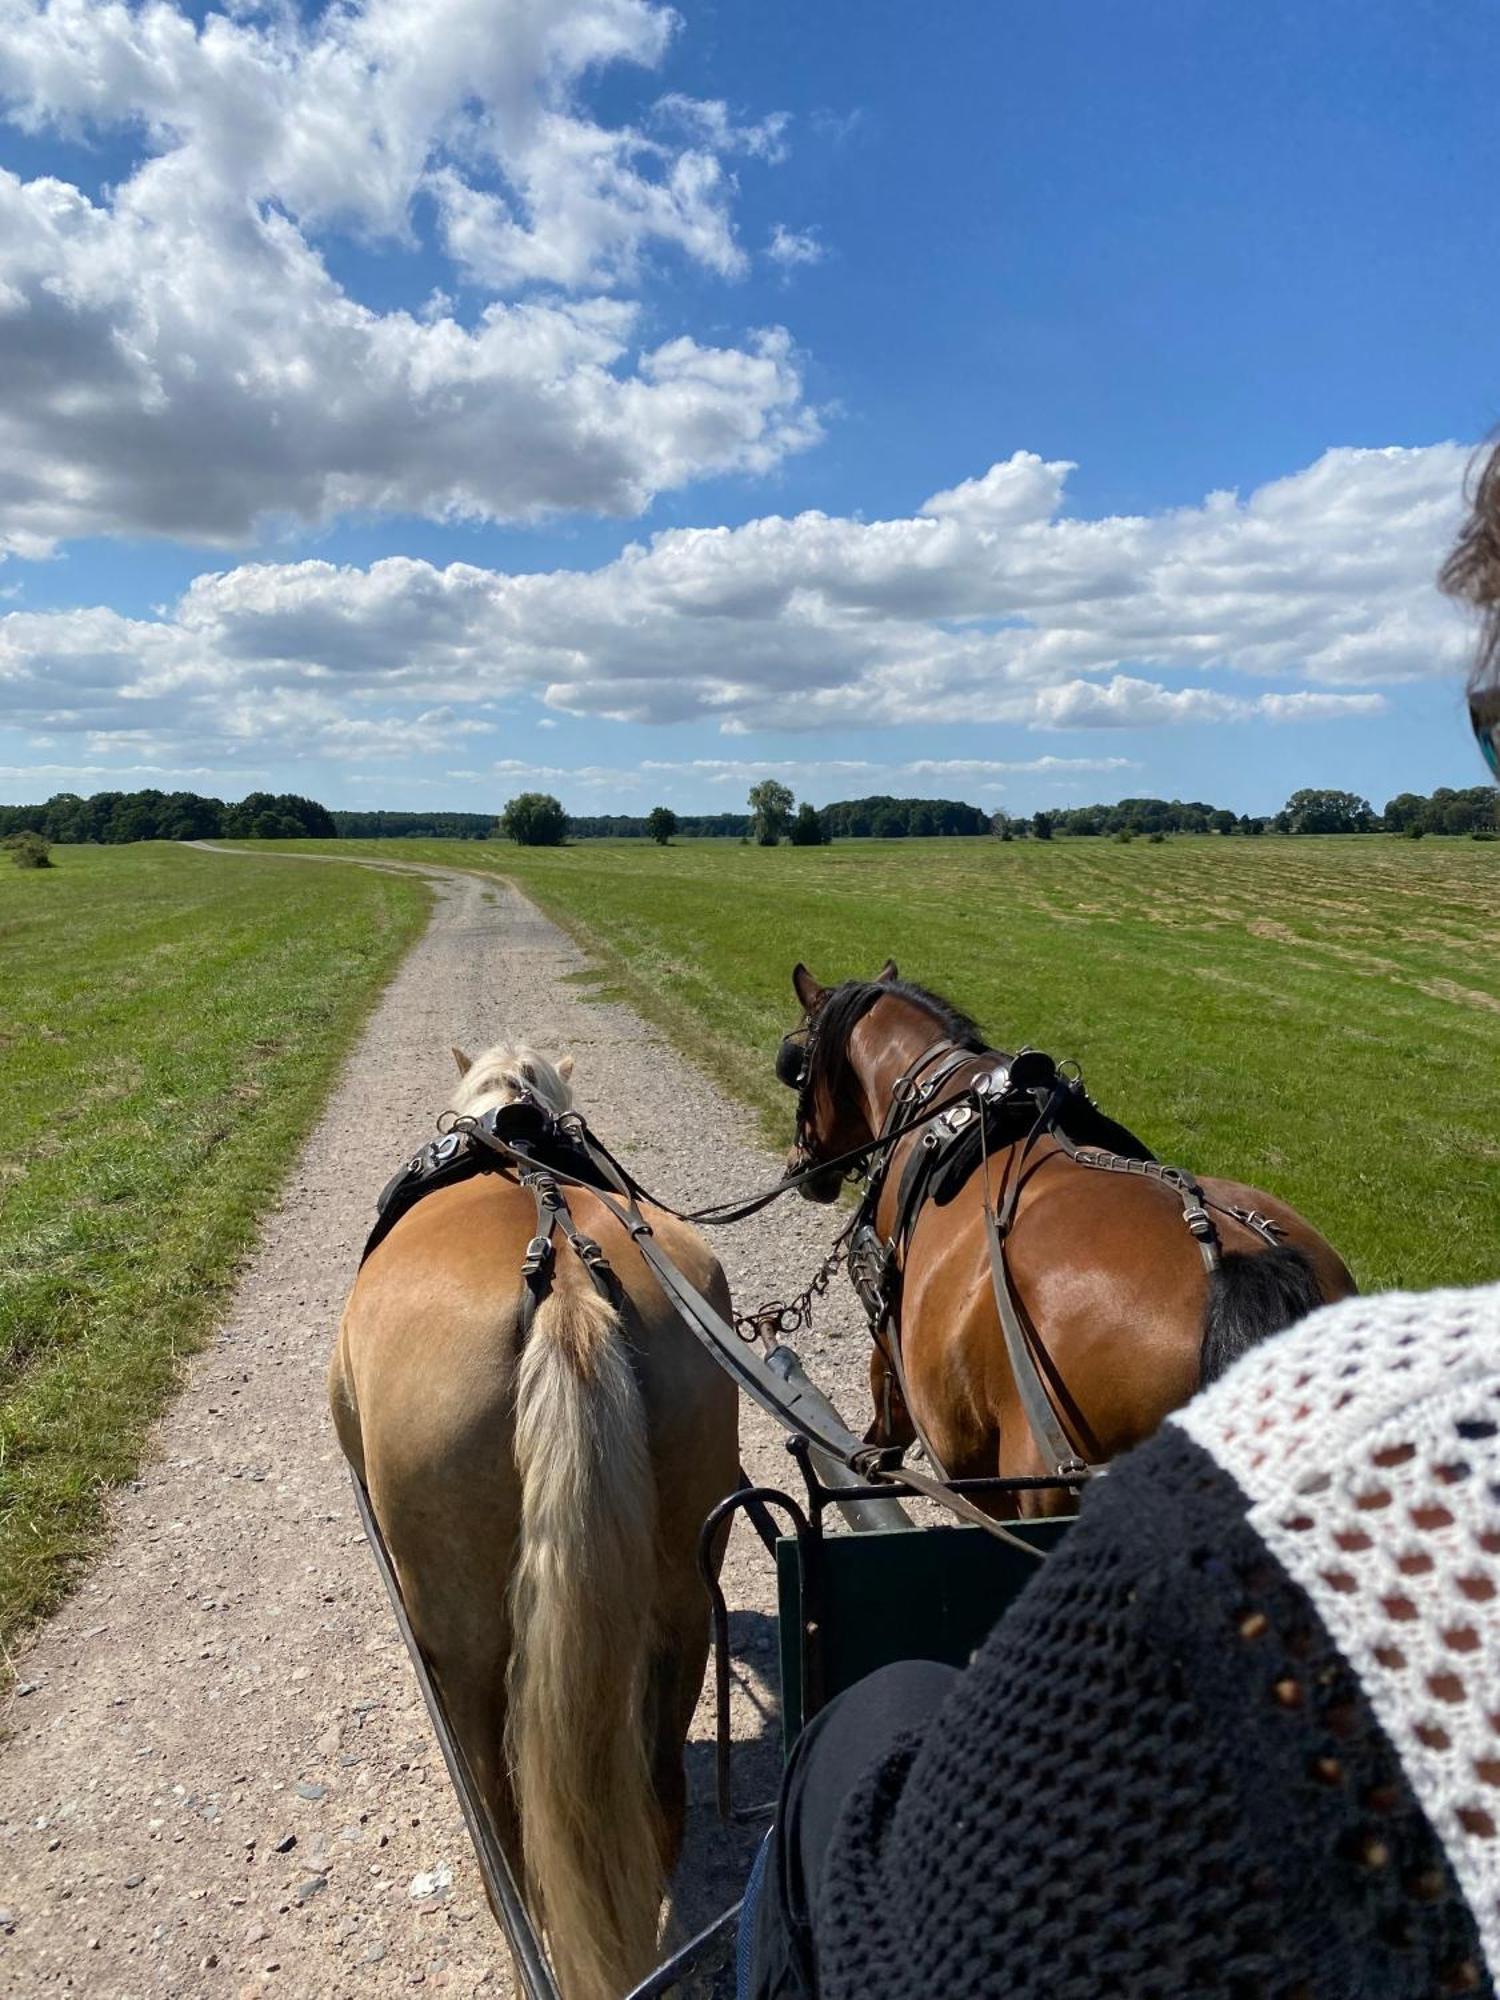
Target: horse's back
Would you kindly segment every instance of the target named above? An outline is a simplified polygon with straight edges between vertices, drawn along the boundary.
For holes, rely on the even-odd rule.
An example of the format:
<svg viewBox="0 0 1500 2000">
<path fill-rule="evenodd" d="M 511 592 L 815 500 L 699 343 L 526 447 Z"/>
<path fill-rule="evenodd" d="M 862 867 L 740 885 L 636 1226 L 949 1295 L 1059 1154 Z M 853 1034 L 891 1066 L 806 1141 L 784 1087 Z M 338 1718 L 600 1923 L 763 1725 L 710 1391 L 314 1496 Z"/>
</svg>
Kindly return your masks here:
<svg viewBox="0 0 1500 2000">
<path fill-rule="evenodd" d="M 1036 1330 L 1068 1398 L 1089 1428 L 1077 1438 L 1087 1455 L 1114 1456 L 1151 1434 L 1168 1411 L 1186 1402 L 1198 1387 L 1211 1280 L 1178 1194 L 1153 1176 L 1082 1168 L 1056 1149 L 1031 1169 L 1006 1246 L 1009 1273 L 1023 1311 Z M 999 1330 L 983 1211 L 983 1180 L 977 1174 L 950 1204 L 925 1210 L 912 1241 L 904 1288 L 905 1360 L 923 1414 L 967 1471 L 986 1466 L 997 1428 L 1011 1440 L 1005 1470 L 1032 1470 L 1036 1451 Z M 1332 1246 L 1285 1202 L 1235 1181 L 1203 1179 L 1223 1251 L 1237 1255 L 1259 1254 L 1266 1240 L 1222 1210 L 1238 1208 L 1266 1217 L 1310 1263 L 1322 1298 L 1332 1302 L 1354 1290 L 1353 1280 Z M 992 1165 L 991 1186 L 998 1198 L 1007 1165 L 1002 1155 Z"/>
</svg>

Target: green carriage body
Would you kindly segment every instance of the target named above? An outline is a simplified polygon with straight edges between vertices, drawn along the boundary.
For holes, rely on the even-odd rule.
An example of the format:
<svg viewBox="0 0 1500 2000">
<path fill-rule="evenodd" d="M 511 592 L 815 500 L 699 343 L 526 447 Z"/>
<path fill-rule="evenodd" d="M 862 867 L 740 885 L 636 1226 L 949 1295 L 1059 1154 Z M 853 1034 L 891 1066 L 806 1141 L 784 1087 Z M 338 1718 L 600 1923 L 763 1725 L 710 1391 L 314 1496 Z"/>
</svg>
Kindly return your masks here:
<svg viewBox="0 0 1500 2000">
<path fill-rule="evenodd" d="M 822 1535 L 817 1529 L 778 1540 L 776 1555 L 784 1747 L 789 1751 L 806 1720 L 826 1702 L 871 1671 L 901 1660 L 923 1658 L 963 1667 L 1037 1570 L 1036 1560 L 974 1526 L 933 1526 L 920 1529 Z M 1040 1552 L 1050 1552 L 1076 1516 L 1010 1523 L 1012 1531 Z"/>
</svg>

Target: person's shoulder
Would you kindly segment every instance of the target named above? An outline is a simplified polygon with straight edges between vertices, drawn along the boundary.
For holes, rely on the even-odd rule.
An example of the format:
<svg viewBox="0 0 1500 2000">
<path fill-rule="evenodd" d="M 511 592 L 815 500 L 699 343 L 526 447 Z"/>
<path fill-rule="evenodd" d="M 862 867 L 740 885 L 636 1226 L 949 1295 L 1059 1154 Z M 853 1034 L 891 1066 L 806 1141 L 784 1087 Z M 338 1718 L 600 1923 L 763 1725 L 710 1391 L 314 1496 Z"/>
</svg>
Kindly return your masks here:
<svg viewBox="0 0 1500 2000">
<path fill-rule="evenodd" d="M 1500 1292 L 1500 1287 L 1354 1298 L 1318 1312 L 1250 1354 L 1164 1427 L 1188 1438 L 1244 1495 L 1244 1521 L 1310 1602 L 1358 1680 L 1458 1878 L 1491 1963 L 1500 1965 L 1500 1772 L 1493 1692 L 1500 1679 Z"/>
<path fill-rule="evenodd" d="M 1368 1464 L 1374 1455 L 1406 1445 L 1444 1452 L 1453 1441 L 1494 1445 L 1500 1386 L 1500 1284 L 1481 1288 L 1356 1296 L 1324 1308 L 1253 1350 L 1222 1378 L 1171 1419 L 1231 1475 L 1253 1504 L 1288 1496 L 1341 1467 Z"/>
</svg>

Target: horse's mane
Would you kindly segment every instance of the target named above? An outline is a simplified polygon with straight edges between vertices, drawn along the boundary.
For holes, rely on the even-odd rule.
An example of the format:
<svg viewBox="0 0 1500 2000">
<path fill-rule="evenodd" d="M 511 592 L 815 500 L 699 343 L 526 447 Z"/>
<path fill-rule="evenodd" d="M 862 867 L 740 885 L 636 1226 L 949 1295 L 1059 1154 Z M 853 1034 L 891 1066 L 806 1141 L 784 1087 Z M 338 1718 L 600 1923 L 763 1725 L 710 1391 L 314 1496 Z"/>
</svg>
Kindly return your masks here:
<svg viewBox="0 0 1500 2000">
<path fill-rule="evenodd" d="M 496 1044 L 475 1058 L 458 1085 L 446 1109 L 461 1115 L 477 1115 L 529 1093 L 558 1115 L 572 1108 L 573 1094 L 564 1072 L 571 1073 L 572 1063 L 566 1058 L 556 1066 L 525 1043 Z"/>
<path fill-rule="evenodd" d="M 978 1053 L 988 1049 L 989 1043 L 975 1022 L 946 999 L 913 982 L 895 979 L 887 981 L 848 981 L 833 989 L 818 1011 L 815 1021 L 805 1087 L 809 1092 L 817 1079 L 825 1083 L 831 1096 L 837 1096 L 849 1076 L 849 1042 L 855 1024 L 880 998 L 901 998 L 931 1016 L 937 1033 L 958 1047 Z"/>
</svg>

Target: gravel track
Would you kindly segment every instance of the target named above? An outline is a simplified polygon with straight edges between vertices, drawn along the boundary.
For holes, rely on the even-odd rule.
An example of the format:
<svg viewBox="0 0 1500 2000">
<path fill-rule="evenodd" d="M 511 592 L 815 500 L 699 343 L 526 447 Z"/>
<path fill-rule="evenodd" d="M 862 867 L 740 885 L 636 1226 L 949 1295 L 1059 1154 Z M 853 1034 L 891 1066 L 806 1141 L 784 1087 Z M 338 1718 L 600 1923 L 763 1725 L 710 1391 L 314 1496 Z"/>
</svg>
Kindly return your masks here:
<svg viewBox="0 0 1500 2000">
<path fill-rule="evenodd" d="M 116 1497 L 108 1546 L 75 1595 L 20 1656 L 0 1762 L 0 1991 L 31 1996 L 389 1995 L 421 1986 L 459 1995 L 509 1992 L 509 1970 L 411 1673 L 357 1522 L 325 1404 L 324 1367 L 376 1194 L 397 1161 L 427 1134 L 454 1075 L 448 1049 L 522 1037 L 577 1056 L 579 1104 L 646 1183 L 689 1204 L 762 1184 L 778 1167 L 748 1116 L 625 1007 L 588 998 L 586 956 L 515 891 L 488 878 L 421 868 L 435 885 L 432 923 L 391 983 L 289 1180 L 217 1338 L 194 1360 L 139 1479 Z M 724 1578 L 735 1614 L 737 1797 L 769 1797 L 778 1768 L 771 1578 L 759 1543 L 738 1527 Z M 677 1922 L 689 1932 L 739 1894 L 758 1832 L 720 1829 L 713 1808 L 712 1710 L 706 1690 L 688 1751 L 693 1810 L 675 1898 Z M 791 1199 L 716 1242 L 740 1302 L 801 1285 L 832 1238 L 832 1217 Z M 810 1371 L 861 1429 L 867 1402 L 859 1309 L 841 1284 L 802 1349 Z M 742 1454 L 751 1476 L 785 1484 L 789 1470 L 775 1428 L 748 1404 L 741 1410 Z M 452 1886 L 416 1894 L 447 1869 Z"/>
</svg>

